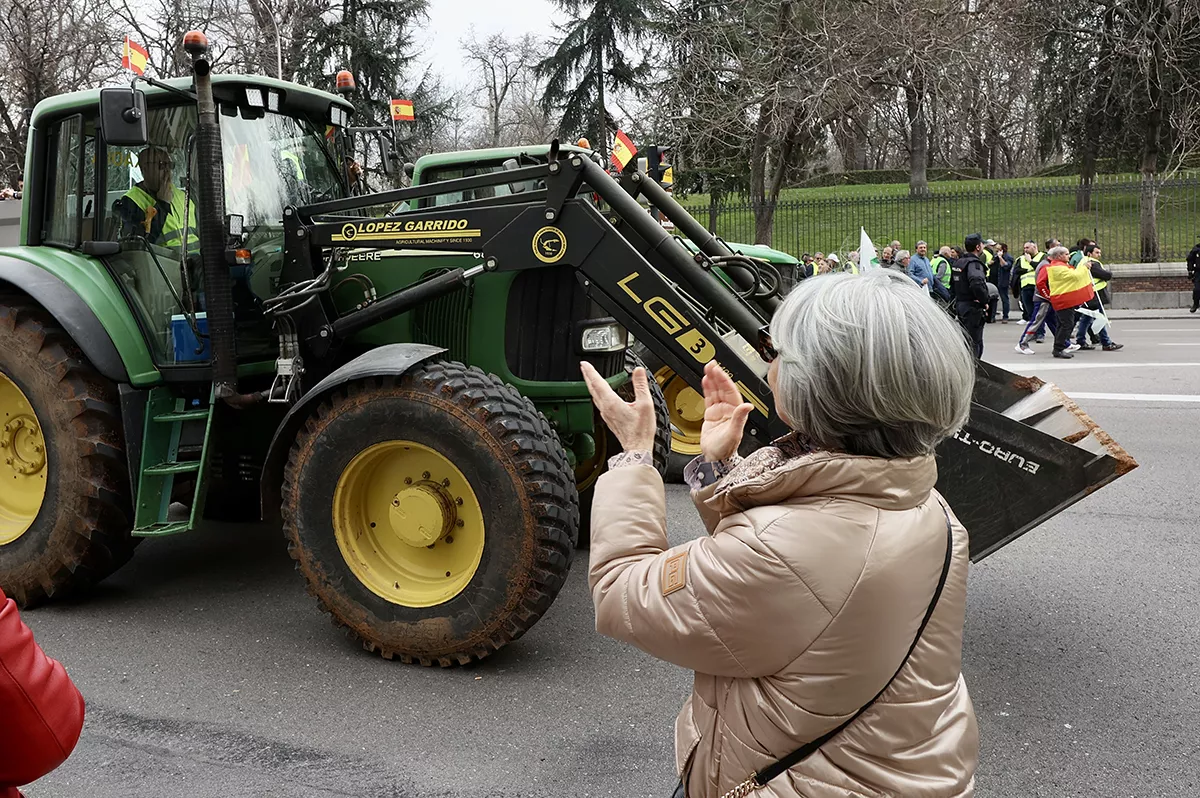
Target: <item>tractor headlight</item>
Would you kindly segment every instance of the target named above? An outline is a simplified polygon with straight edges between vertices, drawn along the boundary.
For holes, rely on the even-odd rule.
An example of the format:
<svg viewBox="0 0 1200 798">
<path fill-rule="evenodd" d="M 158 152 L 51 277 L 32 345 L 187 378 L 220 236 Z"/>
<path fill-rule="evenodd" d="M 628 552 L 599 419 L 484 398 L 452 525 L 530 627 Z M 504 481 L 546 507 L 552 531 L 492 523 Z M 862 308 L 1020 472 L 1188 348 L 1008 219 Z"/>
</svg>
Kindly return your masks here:
<svg viewBox="0 0 1200 798">
<path fill-rule="evenodd" d="M 261 89 L 256 87 L 247 87 L 245 90 L 247 104 L 251 107 L 256 108 L 264 108 L 263 94 Z"/>
<path fill-rule="evenodd" d="M 268 91 L 267 96 L 267 102 L 268 110 L 272 112 L 278 113 L 280 108 L 280 93 L 275 91 Z"/>
<path fill-rule="evenodd" d="M 582 327 L 580 338 L 580 348 L 583 353 L 610 353 L 624 350 L 628 343 L 628 334 L 624 327 L 612 320 L 604 320 L 599 323 L 593 321 Z"/>
</svg>

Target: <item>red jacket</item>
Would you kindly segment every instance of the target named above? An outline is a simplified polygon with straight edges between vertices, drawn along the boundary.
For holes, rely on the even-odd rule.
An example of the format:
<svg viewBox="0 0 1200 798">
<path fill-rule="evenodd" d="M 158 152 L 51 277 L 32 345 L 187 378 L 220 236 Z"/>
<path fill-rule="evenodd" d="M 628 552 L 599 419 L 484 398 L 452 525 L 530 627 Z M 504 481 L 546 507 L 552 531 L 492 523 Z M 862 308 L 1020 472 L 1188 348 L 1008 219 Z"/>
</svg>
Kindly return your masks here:
<svg viewBox="0 0 1200 798">
<path fill-rule="evenodd" d="M 21 620 L 15 603 L 0 591 L 0 798 L 17 798 L 20 794 L 16 787 L 32 782 L 58 767 L 75 747 L 82 729 L 84 717 L 84 700 L 60 663 L 46 656 L 33 638 L 31 631 Z"/>
</svg>

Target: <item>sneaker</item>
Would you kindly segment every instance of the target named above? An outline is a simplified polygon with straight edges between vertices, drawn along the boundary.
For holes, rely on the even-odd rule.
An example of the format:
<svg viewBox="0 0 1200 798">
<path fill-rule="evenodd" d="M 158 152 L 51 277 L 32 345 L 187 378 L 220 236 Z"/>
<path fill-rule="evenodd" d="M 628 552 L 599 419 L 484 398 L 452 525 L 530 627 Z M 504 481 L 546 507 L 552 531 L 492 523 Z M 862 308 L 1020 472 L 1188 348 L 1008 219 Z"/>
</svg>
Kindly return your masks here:
<svg viewBox="0 0 1200 798">
<path fill-rule="evenodd" d="M 1039 344 L 1044 343 L 1044 336 L 1036 336 L 1034 340 L 1034 342 Z"/>
<path fill-rule="evenodd" d="M 1015 348 L 1016 352 L 1026 355 L 1032 355 L 1037 354 L 1032 348 L 1025 344 L 1018 344 Z"/>
<path fill-rule="evenodd" d="M 1071 359 L 1075 356 L 1068 350 L 1063 351 L 1053 351 L 1053 357 L 1058 358 L 1067 359 Z"/>
<path fill-rule="evenodd" d="M 1189 312 L 1191 313 L 1195 313 L 1197 312 L 1198 306 L 1194 305 L 1193 306 Z"/>
<path fill-rule="evenodd" d="M 1010 320 L 1008 318 L 1004 318 L 1000 320 L 1002 324 L 1008 324 Z"/>
<path fill-rule="evenodd" d="M 1115 342 L 1111 342 L 1103 346 L 1103 351 L 1116 351 L 1122 349 L 1124 345 Z"/>
<path fill-rule="evenodd" d="M 1072 343 L 1064 350 L 1067 352 L 1073 352 L 1082 349 L 1080 345 L 1076 343 Z"/>
<path fill-rule="evenodd" d="M 1095 350 L 1097 347 L 1094 345 L 1088 343 L 1082 344 L 1077 344 L 1075 345 L 1077 349 L 1086 351 L 1091 350 Z"/>
</svg>

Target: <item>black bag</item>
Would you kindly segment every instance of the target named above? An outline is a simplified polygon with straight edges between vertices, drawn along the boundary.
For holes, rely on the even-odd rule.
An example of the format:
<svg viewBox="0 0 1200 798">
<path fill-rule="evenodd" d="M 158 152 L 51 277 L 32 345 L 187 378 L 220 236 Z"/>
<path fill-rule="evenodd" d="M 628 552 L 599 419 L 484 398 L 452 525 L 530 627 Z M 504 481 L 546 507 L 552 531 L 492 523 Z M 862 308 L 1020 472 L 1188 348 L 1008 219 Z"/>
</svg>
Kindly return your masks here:
<svg viewBox="0 0 1200 798">
<path fill-rule="evenodd" d="M 835 728 L 819 738 L 804 745 L 767 767 L 755 773 L 727 793 L 721 798 L 744 798 L 805 759 L 843 731 L 862 715 L 877 701 L 900 674 L 916 647 L 939 601 L 950 569 L 953 546 L 953 534 L 949 514 L 943 504 L 943 510 L 946 514 L 946 534 L 947 542 L 943 569 L 929 606 L 910 647 L 897 670 L 880 691 L 851 717 Z M 686 798 L 685 786 L 682 779 L 671 798 Z"/>
</svg>

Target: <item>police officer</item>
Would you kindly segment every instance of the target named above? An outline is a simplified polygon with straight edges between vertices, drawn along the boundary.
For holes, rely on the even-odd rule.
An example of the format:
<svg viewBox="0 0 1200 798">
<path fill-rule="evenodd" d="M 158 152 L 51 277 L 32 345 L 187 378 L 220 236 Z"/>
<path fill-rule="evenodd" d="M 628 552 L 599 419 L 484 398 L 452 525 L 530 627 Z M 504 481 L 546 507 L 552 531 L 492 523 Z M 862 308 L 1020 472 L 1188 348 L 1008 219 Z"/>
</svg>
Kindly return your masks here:
<svg viewBox="0 0 1200 798">
<path fill-rule="evenodd" d="M 957 316 L 971 344 L 976 358 L 982 358 L 985 317 L 990 298 L 983 255 L 983 238 L 978 234 L 972 234 L 965 239 L 964 246 L 965 254 L 954 263 L 952 268 L 951 285 Z"/>
<path fill-rule="evenodd" d="M 143 179 L 128 190 L 125 195 L 114 204 L 114 211 L 131 231 L 145 238 L 151 243 L 166 247 L 178 247 L 182 242 L 185 224 L 188 231 L 188 249 L 194 249 L 199 247 L 195 207 L 193 203 L 189 203 L 184 192 L 172 183 L 172 162 L 165 148 L 150 145 L 139 154 L 138 163 Z"/>
</svg>

